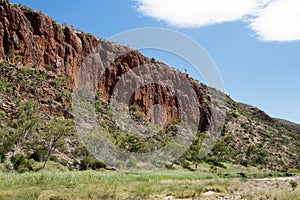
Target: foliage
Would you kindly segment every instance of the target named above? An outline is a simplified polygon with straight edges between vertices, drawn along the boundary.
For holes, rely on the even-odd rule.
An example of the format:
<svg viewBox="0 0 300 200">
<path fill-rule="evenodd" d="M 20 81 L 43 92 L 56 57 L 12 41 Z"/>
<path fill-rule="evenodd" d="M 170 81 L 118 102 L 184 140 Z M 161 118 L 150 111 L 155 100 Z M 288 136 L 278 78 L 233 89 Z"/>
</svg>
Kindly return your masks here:
<svg viewBox="0 0 300 200">
<path fill-rule="evenodd" d="M 14 62 L 15 52 L 15 51 L 12 47 L 9 51 L 8 55 L 11 62 Z"/>
<path fill-rule="evenodd" d="M 79 168 L 80 166 L 80 170 L 86 170 L 91 169 L 95 170 L 99 169 L 106 168 L 106 165 L 100 161 L 95 159 L 93 159 L 89 157 L 85 157 L 80 161 Z"/>
<path fill-rule="evenodd" d="M 172 124 L 175 125 L 179 125 L 180 124 L 180 120 L 179 120 L 175 118 L 175 119 L 172 120 Z"/>
<path fill-rule="evenodd" d="M 87 170 L 89 167 L 91 160 L 89 157 L 85 157 L 80 161 L 79 168 L 80 166 L 80 170 Z"/>
<path fill-rule="evenodd" d="M 135 104 L 134 103 L 131 107 L 132 111 L 134 112 L 138 111 L 138 106 Z"/>
<path fill-rule="evenodd" d="M 44 169 L 53 151 L 59 147 L 63 146 L 65 142 L 65 138 L 68 137 L 75 132 L 74 122 L 72 120 L 63 118 L 64 117 L 56 117 L 52 120 L 48 121 L 46 121 L 44 125 L 44 129 L 43 140 L 46 142 L 47 146 L 47 154 L 44 161 L 44 165 L 43 167 Z"/>
<path fill-rule="evenodd" d="M 7 67 L 11 66 L 10 65 L 9 62 L 0 62 L 0 66 Z"/>
<path fill-rule="evenodd" d="M 47 71 L 20 67 L 2 61 L 0 69 L 3 73 L 0 79 L 0 92 L 5 105 L 0 108 L 0 156 L 1 162 L 7 159 L 5 156 L 21 152 L 38 162 L 46 162 L 48 159 L 65 164 L 68 162 L 90 156 L 86 149 L 81 148 L 77 138 L 71 133 L 65 134 L 57 127 L 65 127 L 65 119 L 54 123 L 57 119 L 52 117 L 67 113 L 68 109 L 66 105 L 71 103 L 71 90 L 66 86 L 71 84 L 69 79 L 63 75 L 54 75 Z M 219 171 L 224 169 L 223 163 L 230 162 L 243 165 L 246 167 L 255 166 L 263 168 L 268 167 L 274 169 L 286 168 L 286 173 L 290 167 L 300 169 L 299 152 L 299 137 L 297 133 L 300 129 L 298 125 L 280 120 L 272 119 L 264 113 L 253 107 L 235 102 L 228 95 L 225 102 L 228 114 L 223 128 L 221 137 L 216 143 L 210 154 L 205 158 L 199 158 L 199 153 L 205 133 L 195 133 L 195 138 L 187 152 L 177 161 L 172 162 L 188 168 L 200 163 L 205 162 L 211 165 L 213 171 Z M 134 130 L 130 133 L 123 132 L 113 120 L 111 103 L 100 98 L 103 94 L 97 90 L 95 102 L 97 117 L 106 135 L 110 138 L 115 145 L 127 151 L 140 153 L 151 152 L 166 146 L 176 135 L 177 125 L 181 123 L 178 119 L 173 119 L 170 125 L 163 128 L 156 134 L 150 137 L 139 137 L 138 131 Z M 82 106 L 93 112 L 93 104 L 94 94 L 84 85 L 78 92 L 81 96 L 88 96 Z M 150 124 L 138 111 L 138 106 L 133 104 L 131 108 L 133 120 L 142 126 Z M 67 137 L 71 145 L 71 153 L 64 150 L 66 146 L 64 142 Z M 17 57 L 12 49 L 10 53 L 16 62 Z M 63 160 L 59 155 L 67 154 L 68 160 Z M 43 66 L 47 70 L 52 71 L 53 66 Z M 207 100 L 211 98 L 207 93 L 202 96 Z M 82 168 L 92 169 L 90 160 L 87 167 Z M 209 86 L 201 85 L 205 91 Z M 53 152 L 58 152 L 57 157 L 53 156 Z M 12 107 L 5 108 L 6 104 Z M 40 115 L 38 110 L 42 111 Z"/>
<path fill-rule="evenodd" d="M 190 164 L 191 163 L 185 160 L 181 162 L 181 166 L 186 169 L 191 169 Z"/>
<path fill-rule="evenodd" d="M 20 100 L 17 103 L 17 108 L 16 110 L 11 116 L 6 123 L 7 129 L 4 131 L 9 132 L 11 139 L 11 143 L 14 143 L 14 147 L 12 156 L 14 156 L 14 154 L 20 145 L 26 140 L 28 136 L 34 132 L 38 121 L 39 121 L 38 107 L 36 103 L 32 100 L 28 100 L 24 102 Z"/>
<path fill-rule="evenodd" d="M 30 158 L 36 160 L 34 161 L 40 162 L 44 161 L 46 154 L 47 150 L 45 146 L 41 146 L 37 148 L 30 156 Z"/>
<path fill-rule="evenodd" d="M 44 67 L 47 71 L 51 71 L 55 68 L 51 65 L 44 65 Z"/>
<path fill-rule="evenodd" d="M 14 169 L 18 172 L 22 173 L 24 172 L 31 171 L 33 170 L 34 160 L 32 159 L 28 159 L 22 154 L 18 153 L 16 154 L 12 157 L 11 162 L 13 163 Z"/>
<path fill-rule="evenodd" d="M 3 164 L 4 164 L 5 170 L 5 172 L 12 172 L 14 169 L 14 164 L 9 160 L 5 160 Z"/>
</svg>

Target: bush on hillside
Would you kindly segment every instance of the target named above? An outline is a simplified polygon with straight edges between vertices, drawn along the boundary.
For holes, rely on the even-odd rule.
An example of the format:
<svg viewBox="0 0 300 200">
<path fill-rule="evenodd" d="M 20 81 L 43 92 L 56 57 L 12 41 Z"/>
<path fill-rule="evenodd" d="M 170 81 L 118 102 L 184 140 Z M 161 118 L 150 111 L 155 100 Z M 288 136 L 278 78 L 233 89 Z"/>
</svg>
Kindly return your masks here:
<svg viewBox="0 0 300 200">
<path fill-rule="evenodd" d="M 11 160 L 12 163 L 15 170 L 20 173 L 31 171 L 33 171 L 33 169 L 34 163 L 35 163 L 33 159 L 28 159 L 22 154 L 20 153 L 16 153 L 18 154 L 15 154 Z"/>
</svg>

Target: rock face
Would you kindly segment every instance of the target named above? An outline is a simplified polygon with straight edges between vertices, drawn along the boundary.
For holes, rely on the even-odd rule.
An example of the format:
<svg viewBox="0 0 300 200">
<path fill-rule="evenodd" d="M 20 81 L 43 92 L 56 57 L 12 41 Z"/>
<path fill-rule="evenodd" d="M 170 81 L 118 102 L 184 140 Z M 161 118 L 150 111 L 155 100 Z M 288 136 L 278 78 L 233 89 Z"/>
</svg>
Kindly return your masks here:
<svg viewBox="0 0 300 200">
<path fill-rule="evenodd" d="M 83 58 L 91 52 L 92 48 L 98 44 L 98 40 L 92 36 L 88 36 L 81 32 L 75 32 L 68 27 L 63 27 L 57 24 L 49 17 L 40 13 L 31 10 L 6 3 L 2 3 L 0 7 L 1 18 L 0 19 L 0 60 L 7 61 L 29 67 L 36 68 L 42 68 L 48 65 L 53 67 L 53 71 L 64 74 L 71 78 L 74 77 Z"/>
<path fill-rule="evenodd" d="M 123 87 L 131 87 L 136 86 L 136 81 L 144 83 L 134 90 L 129 98 L 129 102 L 124 102 L 138 107 L 138 112 L 142 114 L 147 119 L 163 126 L 171 123 L 173 119 L 183 119 L 185 116 L 201 130 L 205 130 L 209 122 L 209 108 L 204 105 L 203 94 L 203 88 L 197 83 L 183 74 L 179 73 L 160 62 L 152 62 L 148 59 L 138 52 L 123 46 L 114 44 L 107 41 L 100 40 L 89 34 L 86 34 L 80 31 L 75 31 L 71 28 L 62 26 L 56 23 L 49 17 L 39 12 L 32 11 L 31 9 L 10 4 L 6 2 L 2 2 L 0 8 L 0 62 L 5 61 L 30 68 L 38 68 L 42 70 L 49 70 L 55 73 L 64 75 L 69 78 L 69 86 L 74 87 L 76 80 L 80 78 L 80 83 L 86 85 L 91 88 L 100 91 L 103 99 L 110 100 L 117 84 L 119 80 L 123 81 Z M 158 82 L 162 79 L 166 80 L 165 76 L 172 80 L 177 80 L 177 87 L 183 87 L 184 81 L 180 80 L 185 78 L 195 94 L 190 96 L 190 91 L 182 91 L 176 95 L 173 90 Z M 147 74 L 152 74 L 148 84 L 143 82 L 148 78 L 140 75 L 141 71 L 132 70 L 140 66 L 146 66 L 144 69 Z M 155 67 L 156 72 L 150 71 L 148 65 Z M 194 102 L 193 108 L 188 108 L 188 105 Z M 187 110 L 184 117 L 182 112 L 183 108 Z M 177 100 L 179 95 L 182 100 Z"/>
<path fill-rule="evenodd" d="M 127 47 L 115 44 L 104 40 L 100 40 L 89 34 L 56 24 L 46 15 L 33 11 L 28 8 L 9 4 L 5 1 L 0 1 L 0 113 L 9 115 L 15 108 L 15 99 L 33 99 L 41 104 L 40 111 L 44 116 L 63 115 L 69 118 L 73 117 L 70 110 L 71 104 L 71 93 L 73 88 L 82 87 L 96 91 L 98 96 L 105 100 L 103 106 L 116 99 L 125 104 L 136 116 L 141 115 L 146 119 L 163 127 L 173 122 L 175 127 L 179 119 L 183 119 L 196 127 L 201 132 L 207 131 L 211 139 L 218 138 L 214 131 L 221 132 L 221 136 L 208 156 L 212 161 L 228 162 L 237 164 L 259 166 L 267 166 L 274 169 L 279 169 L 285 166 L 300 169 L 299 154 L 299 140 L 300 126 L 283 120 L 272 118 L 262 111 L 248 105 L 235 102 L 220 92 L 199 83 L 186 75 L 171 68 L 161 62 L 156 62 L 145 57 L 140 53 Z M 119 130 L 111 115 L 105 114 L 101 118 L 111 130 L 112 134 L 118 134 Z M 186 155 L 186 159 L 192 162 L 199 160 L 192 148 Z M 202 137 L 202 133 L 197 137 L 201 138 L 192 146 L 195 150 L 200 148 L 198 143 Z M 163 135 L 157 135 L 157 141 L 162 141 Z M 132 143 L 132 138 L 128 136 L 127 141 Z M 221 111 L 226 111 L 226 119 L 223 123 L 225 113 Z M 145 125 L 141 119 L 141 127 Z M 4 126 L 0 120 L 0 127 Z M 128 146 L 125 140 L 124 147 Z M 153 147 L 153 141 L 149 144 Z"/>
</svg>

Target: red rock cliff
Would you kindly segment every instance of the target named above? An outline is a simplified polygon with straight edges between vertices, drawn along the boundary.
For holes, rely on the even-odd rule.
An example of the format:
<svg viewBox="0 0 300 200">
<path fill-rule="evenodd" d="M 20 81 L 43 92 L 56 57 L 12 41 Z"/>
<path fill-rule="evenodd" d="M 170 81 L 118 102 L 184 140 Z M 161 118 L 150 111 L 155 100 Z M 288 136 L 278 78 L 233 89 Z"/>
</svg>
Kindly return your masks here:
<svg viewBox="0 0 300 200">
<path fill-rule="evenodd" d="M 27 8 L 9 4 L 3 1 L 0 6 L 0 61 L 5 61 L 30 68 L 37 68 L 50 70 L 57 74 L 62 74 L 68 77 L 70 81 L 70 87 L 74 86 L 78 72 L 81 66 L 81 80 L 92 87 L 96 87 L 102 93 L 102 97 L 109 100 L 111 97 L 119 80 L 123 81 L 123 85 L 134 85 L 136 80 L 142 81 L 146 78 L 137 74 L 141 72 L 126 73 L 138 66 L 153 66 L 160 70 L 169 69 L 163 73 L 154 74 L 147 69 L 154 77 L 154 79 L 162 79 L 167 77 L 177 81 L 178 87 L 183 87 L 185 83 L 180 80 L 187 79 L 196 96 L 188 95 L 191 91 L 187 90 L 187 94 L 175 94 L 171 89 L 159 84 L 159 82 L 146 84 L 136 89 L 130 97 L 130 104 L 138 106 L 138 112 L 142 113 L 150 121 L 153 114 L 153 109 L 160 108 L 153 106 L 158 104 L 163 109 L 164 125 L 171 123 L 173 119 L 183 117 L 182 108 L 190 108 L 190 102 L 197 102 L 196 109 L 187 109 L 186 113 L 200 130 L 204 131 L 210 123 L 210 108 L 204 103 L 203 94 L 208 92 L 201 85 L 184 74 L 177 72 L 160 62 L 151 62 L 140 53 L 123 46 L 100 40 L 89 34 L 74 30 L 68 27 L 64 27 L 56 23 L 49 17 L 39 12 L 33 11 Z M 180 106 L 178 100 L 178 95 L 183 99 Z M 124 74 L 130 74 L 125 77 Z"/>
</svg>

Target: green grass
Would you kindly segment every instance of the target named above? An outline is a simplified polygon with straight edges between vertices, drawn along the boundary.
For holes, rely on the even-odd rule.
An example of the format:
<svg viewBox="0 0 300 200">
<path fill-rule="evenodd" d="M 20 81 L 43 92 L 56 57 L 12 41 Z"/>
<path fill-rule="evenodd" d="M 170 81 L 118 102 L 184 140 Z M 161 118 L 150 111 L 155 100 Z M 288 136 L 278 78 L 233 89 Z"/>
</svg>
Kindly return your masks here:
<svg viewBox="0 0 300 200">
<path fill-rule="evenodd" d="M 193 189 L 194 186 L 188 183 L 189 181 L 211 179 L 217 179 L 216 175 L 208 173 L 194 173 L 187 171 L 182 171 L 142 173 L 131 173 L 102 171 L 64 172 L 57 173 L 43 171 L 45 172 L 27 173 L 20 174 L 14 173 L 1 173 L 0 176 L 0 199 L 35 199 L 45 197 L 45 199 L 60 197 L 63 199 L 111 199 L 120 199 L 132 197 L 146 197 L 152 194 L 160 194 L 189 189 Z M 187 184 L 177 184 L 183 181 L 187 181 Z M 162 184 L 161 182 L 169 182 L 169 184 Z"/>
<path fill-rule="evenodd" d="M 246 188 L 242 185 L 247 183 L 247 179 L 235 178 L 220 178 L 216 173 L 202 172 L 199 171 L 193 172 L 185 170 L 165 170 L 148 173 L 131 173 L 112 171 L 101 171 L 61 172 L 51 172 L 45 171 L 25 173 L 21 174 L 15 173 L 0 173 L 0 199 L 20 199 L 24 200 L 28 199 L 49 199 L 53 200 L 58 199 L 146 199 L 163 199 L 165 196 L 170 195 L 179 198 L 201 199 L 204 192 L 209 191 L 215 191 L 217 196 L 228 195 L 232 194 L 239 188 Z M 288 183 L 286 186 L 292 197 L 296 197 L 300 192 L 297 188 L 293 191 Z M 283 194 L 278 192 L 277 196 L 279 197 Z M 272 194 L 264 193 L 260 195 L 270 195 Z"/>
</svg>

